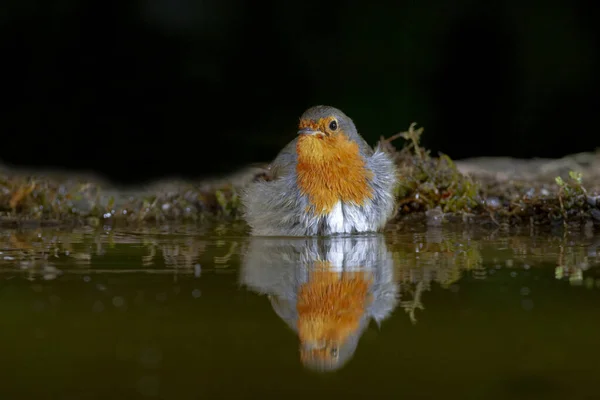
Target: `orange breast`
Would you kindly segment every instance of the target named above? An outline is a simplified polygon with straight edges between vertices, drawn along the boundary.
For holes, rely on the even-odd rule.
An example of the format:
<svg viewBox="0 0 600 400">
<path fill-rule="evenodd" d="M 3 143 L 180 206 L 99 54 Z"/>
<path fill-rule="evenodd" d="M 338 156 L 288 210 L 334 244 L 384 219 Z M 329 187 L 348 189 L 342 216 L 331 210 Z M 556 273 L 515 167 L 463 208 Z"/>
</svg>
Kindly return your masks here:
<svg viewBox="0 0 600 400">
<path fill-rule="evenodd" d="M 349 202 L 362 206 L 366 200 L 373 197 L 368 182 L 372 177 L 372 173 L 366 169 L 364 161 L 360 155 L 358 145 L 347 138 L 342 132 L 334 136 L 324 137 L 311 136 L 307 135 L 299 137 L 297 144 L 298 161 L 297 166 L 297 183 L 302 193 L 307 195 L 317 214 L 321 215 L 329 213 L 338 201 Z"/>
</svg>

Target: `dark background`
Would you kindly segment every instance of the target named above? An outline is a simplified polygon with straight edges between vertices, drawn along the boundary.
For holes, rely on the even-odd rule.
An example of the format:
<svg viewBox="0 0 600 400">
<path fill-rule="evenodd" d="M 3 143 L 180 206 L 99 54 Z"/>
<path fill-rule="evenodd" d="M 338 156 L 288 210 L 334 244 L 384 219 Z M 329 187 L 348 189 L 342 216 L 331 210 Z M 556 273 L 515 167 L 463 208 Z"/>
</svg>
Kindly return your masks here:
<svg viewBox="0 0 600 400">
<path fill-rule="evenodd" d="M 457 158 L 476 156 L 555 157 L 594 149 L 599 145 L 597 109 L 599 60 L 598 13 L 580 1 L 564 0 L 487 2 L 466 0 L 416 0 L 384 3 L 339 1 L 157 0 L 108 2 L 71 0 L 4 0 L 0 14 L 1 87 L 0 160 L 7 164 L 97 171 L 114 180 L 128 184 L 168 176 L 199 178 L 227 172 L 249 163 L 269 161 L 293 137 L 299 115 L 312 104 L 330 104 L 347 112 L 370 143 L 405 129 L 413 120 L 425 127 L 424 146 Z"/>
</svg>

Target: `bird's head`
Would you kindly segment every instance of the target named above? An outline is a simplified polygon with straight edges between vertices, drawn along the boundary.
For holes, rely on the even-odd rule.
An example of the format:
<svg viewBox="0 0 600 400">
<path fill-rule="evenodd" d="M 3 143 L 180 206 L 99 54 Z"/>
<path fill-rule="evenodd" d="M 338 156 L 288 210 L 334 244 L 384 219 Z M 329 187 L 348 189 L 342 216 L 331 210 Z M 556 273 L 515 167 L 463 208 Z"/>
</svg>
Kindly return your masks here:
<svg viewBox="0 0 600 400">
<path fill-rule="evenodd" d="M 336 163 L 341 159 L 356 164 L 355 160 L 362 162 L 359 144 L 362 140 L 352 120 L 340 110 L 330 106 L 319 105 L 310 108 L 304 112 L 300 118 L 298 134 L 299 134 L 297 150 L 302 161 L 312 164 L 329 164 L 334 159 Z"/>
<path fill-rule="evenodd" d="M 311 137 L 311 138 L 329 141 L 333 141 L 338 135 L 343 135 L 349 139 L 353 139 L 358 135 L 357 130 L 352 120 L 340 110 L 333 107 L 320 105 L 309 108 L 304 112 L 300 118 L 298 134 L 305 138 Z"/>
</svg>

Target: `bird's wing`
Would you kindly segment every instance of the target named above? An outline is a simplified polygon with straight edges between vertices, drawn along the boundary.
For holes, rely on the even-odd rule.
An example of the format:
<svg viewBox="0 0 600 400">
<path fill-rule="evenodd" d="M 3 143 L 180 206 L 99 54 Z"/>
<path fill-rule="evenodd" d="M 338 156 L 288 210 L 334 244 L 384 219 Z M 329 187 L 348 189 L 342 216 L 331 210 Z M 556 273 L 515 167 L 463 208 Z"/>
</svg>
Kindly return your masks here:
<svg viewBox="0 0 600 400">
<path fill-rule="evenodd" d="M 270 172 L 273 179 L 275 179 L 281 176 L 286 175 L 293 170 L 295 166 L 296 156 L 296 146 L 297 138 L 295 138 L 282 149 L 270 165 Z"/>
</svg>

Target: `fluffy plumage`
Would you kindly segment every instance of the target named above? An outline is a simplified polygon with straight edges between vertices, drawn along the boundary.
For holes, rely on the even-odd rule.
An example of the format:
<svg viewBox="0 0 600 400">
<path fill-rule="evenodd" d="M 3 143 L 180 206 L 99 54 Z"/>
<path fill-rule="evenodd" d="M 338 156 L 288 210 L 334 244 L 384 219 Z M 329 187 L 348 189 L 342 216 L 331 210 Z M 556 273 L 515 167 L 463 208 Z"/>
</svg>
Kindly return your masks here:
<svg viewBox="0 0 600 400">
<path fill-rule="evenodd" d="M 272 181 L 260 180 L 250 185 L 242 195 L 245 217 L 252 230 L 252 235 L 304 236 L 377 231 L 383 228 L 394 211 L 395 204 L 393 192 L 396 181 L 396 167 L 386 154 L 377 147 L 374 151 L 358 133 L 352 120 L 339 110 L 328 106 L 317 106 L 306 110 L 300 119 L 300 134 L 281 151 L 270 166 Z M 335 129 L 331 129 L 333 120 L 336 124 Z"/>
</svg>

